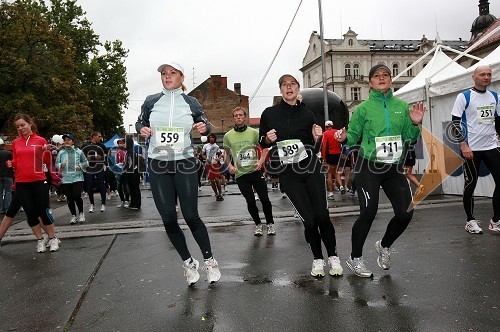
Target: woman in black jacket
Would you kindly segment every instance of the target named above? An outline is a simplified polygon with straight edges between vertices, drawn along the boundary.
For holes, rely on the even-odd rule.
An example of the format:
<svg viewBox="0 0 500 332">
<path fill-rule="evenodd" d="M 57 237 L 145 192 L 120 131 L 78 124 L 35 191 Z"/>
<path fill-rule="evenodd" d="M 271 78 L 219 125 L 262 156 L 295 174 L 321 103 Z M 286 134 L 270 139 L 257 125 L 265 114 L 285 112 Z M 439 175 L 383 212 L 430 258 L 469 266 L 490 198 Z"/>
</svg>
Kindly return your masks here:
<svg viewBox="0 0 500 332">
<path fill-rule="evenodd" d="M 140 183 L 141 173 L 145 172 L 145 161 L 143 157 L 139 152 L 134 149 L 134 142 L 133 137 L 129 135 L 126 138 L 126 153 L 124 169 L 123 169 L 126 179 L 127 184 L 129 188 L 130 194 L 130 200 L 129 209 L 133 210 L 137 210 L 141 208 L 141 198 Z"/>
<path fill-rule="evenodd" d="M 280 91 L 283 98 L 279 104 L 265 109 L 261 116 L 259 136 L 260 136 L 260 145 L 265 148 L 271 147 L 271 162 L 276 161 L 280 169 L 272 170 L 279 173 L 280 182 L 284 185 L 285 192 L 299 214 L 304 223 L 306 240 L 309 244 L 314 257 L 311 273 L 313 277 L 323 277 L 325 264 L 322 251 L 321 242 L 322 240 L 328 252 L 329 274 L 333 276 L 342 275 L 343 271 L 336 250 L 335 230 L 329 216 L 326 196 L 325 177 L 321 170 L 321 163 L 316 155 L 321 147 L 323 130 L 317 123 L 314 113 L 305 106 L 300 100 L 299 90 L 300 86 L 297 80 L 291 75 L 285 74 L 279 80 Z"/>
</svg>

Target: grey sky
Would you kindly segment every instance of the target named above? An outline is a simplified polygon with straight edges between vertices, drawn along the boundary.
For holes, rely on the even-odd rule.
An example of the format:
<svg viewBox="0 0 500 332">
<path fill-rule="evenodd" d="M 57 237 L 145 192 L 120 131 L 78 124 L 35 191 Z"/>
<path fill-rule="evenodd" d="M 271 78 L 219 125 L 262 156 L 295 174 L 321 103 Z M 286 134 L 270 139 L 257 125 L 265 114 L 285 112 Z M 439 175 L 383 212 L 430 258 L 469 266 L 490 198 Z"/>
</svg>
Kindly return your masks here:
<svg viewBox="0 0 500 332">
<path fill-rule="evenodd" d="M 141 1 L 123 0 L 78 0 L 92 24 L 94 31 L 101 36 L 101 41 L 120 39 L 130 52 L 126 61 L 128 86 L 130 94 L 129 108 L 125 113 L 124 120 L 125 128 L 135 122 L 144 98 L 161 90 L 161 84 L 156 68 L 161 63 L 168 60 L 180 62 L 185 67 L 185 83 L 189 90 L 206 80 L 210 75 L 219 74 L 228 78 L 228 88 L 232 89 L 235 82 L 242 83 L 242 93 L 249 96 L 253 94 L 271 61 L 286 31 L 301 0 L 211 0 L 145 0 Z M 349 27 L 357 33 L 359 39 L 420 39 L 423 35 L 433 40 L 437 31 L 442 40 L 469 40 L 471 24 L 478 15 L 478 0 L 422 0 L 418 1 L 398 0 L 354 0 L 344 1 L 322 0 L 325 39 L 341 38 Z M 250 106 L 250 117 L 258 117 L 263 110 L 272 103 L 272 96 L 278 94 L 277 79 L 285 72 L 301 77 L 299 69 L 308 46 L 309 36 L 313 30 L 319 31 L 318 0 L 303 0 L 295 21 L 269 74 Z M 490 13 L 500 18 L 500 0 L 490 0 Z"/>
</svg>

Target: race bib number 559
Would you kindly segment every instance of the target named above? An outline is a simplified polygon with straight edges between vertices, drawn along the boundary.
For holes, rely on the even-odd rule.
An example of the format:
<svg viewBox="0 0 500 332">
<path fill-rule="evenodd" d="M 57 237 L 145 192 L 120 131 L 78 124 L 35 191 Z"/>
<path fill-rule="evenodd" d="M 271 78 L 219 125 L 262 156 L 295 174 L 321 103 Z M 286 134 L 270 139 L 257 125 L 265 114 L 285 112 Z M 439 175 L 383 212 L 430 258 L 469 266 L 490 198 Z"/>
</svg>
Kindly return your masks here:
<svg viewBox="0 0 500 332">
<path fill-rule="evenodd" d="M 181 151 L 184 147 L 184 133 L 182 127 L 155 127 L 155 138 L 157 147 L 161 149 L 162 148 L 164 149 L 168 147 L 172 148 L 175 151 Z"/>
</svg>

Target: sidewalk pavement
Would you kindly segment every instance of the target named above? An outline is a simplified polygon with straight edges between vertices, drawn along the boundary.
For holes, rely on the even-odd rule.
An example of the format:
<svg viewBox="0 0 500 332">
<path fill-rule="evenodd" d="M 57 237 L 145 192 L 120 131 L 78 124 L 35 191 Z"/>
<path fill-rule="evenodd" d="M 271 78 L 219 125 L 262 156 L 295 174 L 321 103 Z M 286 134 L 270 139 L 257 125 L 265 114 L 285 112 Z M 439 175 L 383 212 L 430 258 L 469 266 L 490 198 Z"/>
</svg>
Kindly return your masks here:
<svg viewBox="0 0 500 332">
<path fill-rule="evenodd" d="M 357 202 L 346 196 L 331 203 L 330 212 L 336 231 L 338 253 L 344 267 L 344 277 L 315 279 L 309 275 L 313 257 L 304 238 L 301 220 L 294 218 L 292 206 L 277 192 L 269 192 L 276 217 L 277 236 L 253 237 L 253 223 L 248 216 L 243 197 L 237 194 L 237 187 L 231 184 L 223 202 L 216 202 L 208 187 L 203 187 L 199 204 L 200 215 L 207 224 L 215 257 L 219 263 L 223 278 L 217 283 L 208 285 L 202 269 L 200 281 L 192 287 L 187 286 L 179 258 L 167 237 L 148 191 L 144 190 L 142 210 L 134 211 L 117 208 L 118 200 L 112 197 L 105 212 L 86 213 L 87 223 L 70 227 L 67 206 L 53 202 L 58 234 L 62 240 L 60 252 L 36 254 L 36 244 L 23 221 L 16 224 L 5 239 L 6 245 L 0 249 L 0 276 L 2 283 L 0 290 L 0 331 L 296 331 L 329 329 L 349 331 L 494 331 L 499 325 L 500 275 L 498 265 L 500 254 L 498 242 L 500 234 L 489 234 L 486 222 L 491 214 L 491 199 L 476 199 L 476 216 L 483 220 L 484 235 L 472 235 L 464 231 L 465 218 L 460 197 L 452 196 L 430 197 L 417 207 L 411 225 L 391 249 L 392 267 L 386 272 L 377 267 L 374 244 L 382 235 L 393 212 L 386 198 L 382 198 L 379 212 L 364 247 L 364 258 L 375 277 L 366 279 L 354 276 L 343 263 L 349 254 L 351 228 L 357 214 Z M 192 256 L 201 261 L 201 254 L 187 226 L 182 225 Z"/>
<path fill-rule="evenodd" d="M 95 213 L 88 213 L 89 199 L 84 197 L 84 209 L 86 217 L 86 222 L 82 224 L 70 225 L 71 214 L 65 202 L 57 202 L 55 195 L 51 199 L 51 205 L 58 235 L 61 239 L 65 238 L 104 235 L 118 233 L 142 232 L 144 228 L 163 228 L 163 224 L 156 208 L 149 189 L 142 189 L 142 208 L 138 210 L 131 210 L 124 208 L 118 208 L 120 201 L 118 195 L 113 195 L 107 200 L 105 212 L 100 212 L 100 193 L 94 193 Z M 223 194 L 225 201 L 217 202 L 210 186 L 202 186 L 199 195 L 198 213 L 206 224 L 232 222 L 236 221 L 245 222 L 253 221 L 246 208 L 246 203 L 236 184 L 231 184 Z M 328 201 L 329 210 L 332 218 L 358 215 L 359 209 L 357 196 L 351 197 L 349 193 L 342 195 L 338 191 L 334 193 L 335 201 Z M 269 195 L 273 208 L 273 216 L 278 219 L 293 219 L 295 212 L 289 200 L 278 190 L 269 190 Z M 7 233 L 3 240 L 3 242 L 32 240 L 33 236 L 23 213 L 18 213 L 12 226 Z M 434 195 L 426 198 L 420 205 L 431 205 L 462 202 L 461 196 L 447 195 Z M 390 203 L 381 189 L 379 210 L 392 210 Z M 178 214 L 180 224 L 185 224 L 180 210 Z M 258 203 L 262 220 L 265 219 L 259 202 Z"/>
</svg>

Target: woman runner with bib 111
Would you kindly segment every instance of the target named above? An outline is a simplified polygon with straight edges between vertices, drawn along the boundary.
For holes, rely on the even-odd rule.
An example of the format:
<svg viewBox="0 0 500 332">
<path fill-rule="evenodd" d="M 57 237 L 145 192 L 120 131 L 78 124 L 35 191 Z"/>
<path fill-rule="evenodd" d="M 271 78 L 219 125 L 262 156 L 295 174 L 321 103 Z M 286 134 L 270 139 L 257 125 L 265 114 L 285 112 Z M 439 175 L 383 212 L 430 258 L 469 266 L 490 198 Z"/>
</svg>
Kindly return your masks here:
<svg viewBox="0 0 500 332">
<path fill-rule="evenodd" d="M 379 200 L 380 185 L 391 202 L 395 215 L 390 221 L 382 240 L 377 241 L 375 245 L 378 255 L 377 262 L 380 268 L 386 270 L 390 268 L 390 247 L 405 230 L 412 218 L 413 210 L 408 211 L 412 198 L 410 188 L 403 169 L 404 151 L 403 147 L 405 142 L 415 141 L 420 133 L 420 128 L 425 110 L 422 103 L 416 103 L 410 110 L 407 103 L 392 96 L 391 85 L 392 81 L 390 68 L 380 64 L 370 68 L 369 77 L 370 93 L 369 98 L 358 106 L 354 112 L 350 122 L 348 130 L 342 129 L 335 134 L 341 144 L 352 146 L 362 139 L 359 151 L 359 157 L 356 163 L 356 186 L 358 193 L 360 209 L 360 214 L 352 228 L 352 252 L 345 265 L 356 275 L 362 277 L 371 277 L 372 273 L 366 266 L 362 258 L 363 246 L 377 212 Z"/>
</svg>

